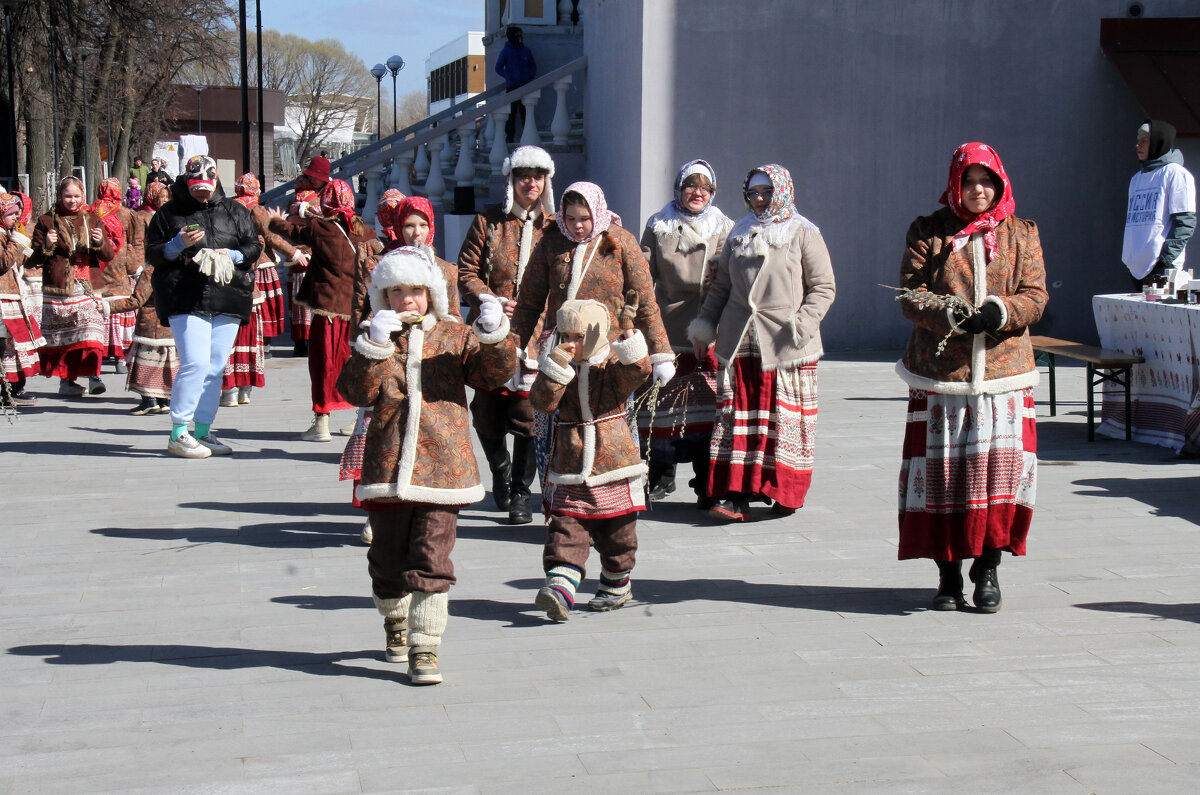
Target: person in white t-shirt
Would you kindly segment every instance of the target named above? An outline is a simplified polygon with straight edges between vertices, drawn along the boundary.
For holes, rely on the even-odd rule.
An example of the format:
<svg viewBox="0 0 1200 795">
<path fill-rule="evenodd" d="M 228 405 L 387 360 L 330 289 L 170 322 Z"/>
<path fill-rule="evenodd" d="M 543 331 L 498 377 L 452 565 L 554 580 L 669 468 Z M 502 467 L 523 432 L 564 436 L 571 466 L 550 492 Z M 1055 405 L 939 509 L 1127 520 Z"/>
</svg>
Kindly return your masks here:
<svg viewBox="0 0 1200 795">
<path fill-rule="evenodd" d="M 1141 168 L 1130 181 L 1122 254 L 1122 260 L 1139 286 L 1161 275 L 1169 268 L 1183 268 L 1185 263 L 1185 247 L 1196 226 L 1196 194 L 1194 177 L 1183 165 L 1183 155 L 1174 146 L 1176 130 L 1170 123 L 1147 119 L 1137 132 L 1137 156 L 1142 163 Z"/>
</svg>

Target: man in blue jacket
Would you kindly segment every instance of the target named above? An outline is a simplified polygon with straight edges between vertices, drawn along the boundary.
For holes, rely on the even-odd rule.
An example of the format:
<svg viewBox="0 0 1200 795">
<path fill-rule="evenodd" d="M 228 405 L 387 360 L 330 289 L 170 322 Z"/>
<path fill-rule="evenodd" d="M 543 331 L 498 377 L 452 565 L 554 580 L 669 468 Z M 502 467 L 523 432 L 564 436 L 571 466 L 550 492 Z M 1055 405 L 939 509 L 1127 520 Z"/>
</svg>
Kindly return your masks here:
<svg viewBox="0 0 1200 795">
<path fill-rule="evenodd" d="M 523 45 L 523 30 L 516 26 L 509 26 L 506 33 L 507 41 L 499 56 L 495 67 L 496 71 L 506 82 L 506 91 L 511 91 L 528 83 L 535 77 L 537 69 L 535 60 L 530 49 Z M 512 105 L 512 111 L 506 123 L 506 138 L 510 143 L 516 139 L 519 129 L 523 129 L 526 113 L 523 103 L 517 102 Z"/>
</svg>

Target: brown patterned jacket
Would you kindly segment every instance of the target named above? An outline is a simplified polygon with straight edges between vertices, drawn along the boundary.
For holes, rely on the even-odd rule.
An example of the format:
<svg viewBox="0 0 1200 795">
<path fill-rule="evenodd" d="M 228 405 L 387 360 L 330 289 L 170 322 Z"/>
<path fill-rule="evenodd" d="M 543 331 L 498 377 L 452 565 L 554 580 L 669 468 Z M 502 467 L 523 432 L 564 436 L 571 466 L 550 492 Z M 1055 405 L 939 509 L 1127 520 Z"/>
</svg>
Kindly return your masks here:
<svg viewBox="0 0 1200 795">
<path fill-rule="evenodd" d="M 928 216 L 917 218 L 908 230 L 900 280 L 900 287 L 960 296 L 976 306 L 995 302 L 1001 309 L 1001 326 L 997 332 L 975 335 L 960 332 L 945 309 L 917 307 L 907 300 L 900 301 L 905 317 L 915 324 L 897 373 L 913 388 L 949 394 L 995 394 L 1033 386 L 1039 381 L 1027 328 L 1041 317 L 1048 299 L 1044 263 L 1036 223 L 1010 216 L 996 228 L 997 248 L 993 261 L 985 263 L 982 242 L 978 234 L 957 252 L 953 251 L 953 236 L 966 225 L 946 207 Z M 941 355 L 935 353 L 940 340 L 954 330 Z"/>
<path fill-rule="evenodd" d="M 479 307 L 479 296 L 486 293 L 510 300 L 516 296 L 520 279 L 523 274 L 519 273 L 520 247 L 525 221 L 513 213 L 506 213 L 501 205 L 494 205 L 476 217 L 467 233 L 460 250 L 457 263 L 459 287 L 471 310 L 469 315 L 472 321 Z M 530 241 L 530 259 L 546 230 L 555 225 L 553 216 L 542 216 L 532 223 Z"/>
<path fill-rule="evenodd" d="M 130 280 L 137 272 L 144 261 L 144 228 L 142 232 L 140 251 L 135 251 L 132 243 L 135 232 L 135 212 L 125 206 L 118 206 L 113 211 L 120 223 L 124 232 L 125 242 L 102 273 L 103 285 L 102 295 L 107 296 L 127 297 L 133 293 L 133 287 Z"/>
<path fill-rule="evenodd" d="M 131 233 L 126 242 L 130 249 L 131 265 L 130 273 L 137 273 L 145 264 L 145 240 L 147 227 L 154 214 L 154 209 L 136 209 L 132 213 Z"/>
<path fill-rule="evenodd" d="M 33 252 L 28 261 L 29 267 L 42 269 L 44 294 L 70 295 L 77 277 L 80 281 L 87 280 L 92 287 L 98 289 L 103 286 L 102 271 L 115 255 L 113 245 L 98 216 L 91 212 L 71 215 L 47 214 L 40 216 L 31 235 L 31 248 Z M 91 245 L 90 230 L 99 227 L 102 232 L 101 244 Z M 46 232 L 53 228 L 57 231 L 58 239 L 54 246 L 47 246 Z"/>
<path fill-rule="evenodd" d="M 359 336 L 337 382 L 337 390 L 350 404 L 373 407 L 373 418 L 367 432 L 360 483 L 355 492 L 358 499 L 461 506 L 480 500 L 484 494 L 472 445 L 465 387 L 491 390 L 504 382 L 516 366 L 516 346 L 507 321 L 490 334 L 451 320 L 437 320 L 431 313 L 422 321 L 393 336 L 393 344 L 377 345 L 365 334 Z"/>
<path fill-rule="evenodd" d="M 553 448 L 550 455 L 548 480 L 553 483 L 596 486 L 640 476 L 648 470 L 642 461 L 626 419 L 626 404 L 633 391 L 646 380 L 651 371 L 645 338 L 639 331 L 630 337 L 614 341 L 611 346 L 584 363 L 560 366 L 547 354 L 542 357 L 539 372 L 530 393 L 530 402 L 537 411 L 556 415 Z"/>
<path fill-rule="evenodd" d="M 262 251 L 256 264 L 256 268 L 273 267 L 277 264 L 276 256 L 277 252 L 284 261 L 291 260 L 297 248 L 281 235 L 271 231 L 269 223 L 270 219 L 267 210 L 260 205 L 255 204 L 250 209 L 251 216 L 262 246 Z"/>
<path fill-rule="evenodd" d="M 644 334 L 652 364 L 673 360 L 674 356 L 660 314 L 648 265 L 637 240 L 626 229 L 613 225 L 586 246 L 578 246 L 556 227 L 547 230 L 532 255 L 520 287 L 520 293 L 513 319 L 513 329 L 523 346 L 528 344 L 543 314 L 549 324 L 564 301 L 572 298 L 597 300 L 609 308 L 611 328 L 618 328 L 618 314 L 625 304 L 626 290 L 636 290 L 639 302 L 634 326 Z M 576 258 L 576 248 L 585 250 Z"/>
<path fill-rule="evenodd" d="M 164 325 L 160 322 L 156 309 L 153 296 L 152 278 L 154 265 L 145 265 L 130 296 L 106 298 L 110 312 L 115 313 L 137 310 L 134 332 L 134 341 L 144 345 L 159 346 L 174 346 L 173 334 L 169 326 Z"/>
<path fill-rule="evenodd" d="M 296 302 L 306 305 L 316 314 L 349 321 L 351 315 L 355 276 L 359 262 L 366 258 L 378 255 L 381 247 L 373 231 L 364 228 L 358 234 L 352 231 L 348 234 L 338 221 L 322 217 L 311 217 L 297 223 L 276 218 L 271 220 L 269 230 L 283 235 L 293 242 L 311 246 L 312 254 L 302 283 L 295 297 Z"/>
</svg>

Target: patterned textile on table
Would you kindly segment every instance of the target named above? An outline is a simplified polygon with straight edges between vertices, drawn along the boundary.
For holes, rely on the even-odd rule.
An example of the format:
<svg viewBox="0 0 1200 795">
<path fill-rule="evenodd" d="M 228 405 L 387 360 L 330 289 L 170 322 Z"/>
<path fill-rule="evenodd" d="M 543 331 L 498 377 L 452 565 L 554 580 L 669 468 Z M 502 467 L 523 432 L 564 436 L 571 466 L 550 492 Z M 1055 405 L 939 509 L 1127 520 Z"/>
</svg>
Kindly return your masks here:
<svg viewBox="0 0 1200 795">
<path fill-rule="evenodd" d="M 591 487 L 583 484 L 548 484 L 548 490 L 543 501 L 550 506 L 544 512 L 547 524 L 552 515 L 561 515 L 584 519 L 600 519 L 616 517 L 646 509 L 645 500 L 644 478 L 640 477 Z"/>
<path fill-rule="evenodd" d="M 172 387 L 180 366 L 180 361 L 174 344 L 152 345 L 135 340 L 130 350 L 128 360 L 127 390 L 147 397 L 167 399 L 171 397 Z"/>
<path fill-rule="evenodd" d="M 270 339 L 283 333 L 287 314 L 282 285 L 275 265 L 258 266 L 255 272 L 256 289 L 265 297 L 263 303 L 255 306 L 255 310 L 262 318 L 262 331 L 264 339 Z"/>
<path fill-rule="evenodd" d="M 227 362 L 222 382 L 222 390 L 248 386 L 261 387 L 265 385 L 265 377 L 262 328 L 264 324 L 257 312 L 252 312 L 249 322 L 240 326 L 234 340 L 234 344 Z"/>
<path fill-rule="evenodd" d="M 979 556 L 985 546 L 1009 550 L 1016 555 L 1024 555 L 1036 492 L 1036 437 L 1035 406 L 1032 388 L 997 394 L 956 395 L 910 390 L 899 487 L 899 559 L 959 560 Z"/>
<path fill-rule="evenodd" d="M 37 349 L 45 343 L 39 323 L 30 313 L 21 296 L 17 298 L 0 297 L 0 319 L 6 331 L 6 335 L 1 342 L 3 376 L 9 381 L 14 382 L 19 381 L 21 375 L 29 376 L 38 374 L 40 367 Z"/>
<path fill-rule="evenodd" d="M 817 364 L 762 370 L 757 337 L 751 324 L 729 366 L 722 371 L 719 395 L 719 408 L 711 442 L 712 464 L 707 493 L 717 498 L 731 492 L 763 495 L 788 508 L 802 507 L 810 485 L 814 460 L 815 431 L 818 412 Z"/>
<path fill-rule="evenodd" d="M 44 299 L 41 328 L 46 344 L 38 350 L 42 376 L 73 379 L 81 375 L 98 375 L 105 348 L 105 322 L 95 298 L 86 293 L 80 282 L 75 282 L 72 295 L 46 295 Z"/>
<path fill-rule="evenodd" d="M 358 481 L 361 476 L 361 471 L 365 446 L 366 434 L 372 418 L 372 409 L 359 407 L 354 429 L 343 452 L 340 462 L 339 481 L 347 480 Z"/>
<path fill-rule="evenodd" d="M 311 308 L 304 304 L 294 300 L 294 296 L 298 293 L 307 270 L 292 264 L 290 271 L 290 290 L 289 294 L 290 308 L 290 336 L 293 341 L 305 341 L 309 339 L 313 315 Z"/>
<path fill-rule="evenodd" d="M 665 459 L 674 459 L 671 443 L 689 437 L 706 437 L 712 433 L 717 410 L 717 360 L 710 350 L 705 361 L 700 363 L 692 353 L 679 353 L 676 357 L 676 373 L 670 382 L 659 389 L 656 407 L 648 405 L 648 395 L 652 388 L 652 379 L 648 381 L 635 392 L 635 401 L 640 406 L 637 417 L 639 436 L 650 439 L 651 448 Z M 653 430 L 650 424 L 653 414 Z"/>
</svg>

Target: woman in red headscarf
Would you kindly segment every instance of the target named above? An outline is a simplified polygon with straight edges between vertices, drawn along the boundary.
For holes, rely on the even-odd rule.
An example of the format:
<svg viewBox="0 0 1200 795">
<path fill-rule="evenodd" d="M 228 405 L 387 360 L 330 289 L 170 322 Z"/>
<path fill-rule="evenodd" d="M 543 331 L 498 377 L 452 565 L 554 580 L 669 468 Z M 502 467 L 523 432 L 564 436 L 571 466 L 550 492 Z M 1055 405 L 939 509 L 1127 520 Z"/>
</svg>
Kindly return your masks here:
<svg viewBox="0 0 1200 795">
<path fill-rule="evenodd" d="M 37 350 L 44 342 L 37 319 L 29 310 L 20 275 L 21 266 L 31 252 L 29 238 L 16 228 L 22 211 L 21 199 L 17 196 L 0 191 L 0 370 L 5 381 L 12 383 L 0 391 L 0 405 L 32 405 L 33 399 L 22 396 L 27 377 L 38 373 L 39 365 Z"/>
<path fill-rule="evenodd" d="M 103 297 L 122 298 L 131 296 L 136 278 L 144 262 L 144 236 L 136 248 L 132 243 L 136 233 L 133 211 L 123 205 L 119 180 L 106 177 L 98 187 L 97 197 L 92 209 L 102 220 L 114 243 L 116 255 L 103 272 Z M 113 359 L 116 373 L 126 372 L 125 355 L 132 343 L 136 321 L 135 310 L 109 314 L 106 319 L 106 357 Z"/>
<path fill-rule="evenodd" d="M 397 239 L 396 220 L 396 212 L 406 196 L 395 188 L 387 188 L 378 201 L 376 216 L 380 230 L 380 237 L 386 243 Z"/>
<path fill-rule="evenodd" d="M 116 254 L 114 244 L 100 217 L 89 210 L 84 202 L 82 181 L 68 176 L 59 182 L 55 207 L 37 220 L 32 236 L 30 263 L 42 270 L 44 299 L 41 328 L 47 344 L 38 350 L 42 376 L 60 378 L 59 395 L 77 397 L 86 393 L 101 394 L 106 389 L 99 376 L 105 345 L 105 329 L 99 292 L 103 287 L 102 271 Z M 85 388 L 74 380 L 80 376 L 89 377 L 89 387 Z"/>
<path fill-rule="evenodd" d="M 901 287 L 938 297 L 902 301 L 904 316 L 914 324 L 904 356 L 896 369 L 910 389 L 899 493 L 899 559 L 928 558 L 937 562 L 941 579 L 932 609 L 964 609 L 962 559 L 975 558 L 970 570 L 975 610 L 995 613 L 1002 601 L 996 571 L 1003 551 L 1024 556 L 1034 502 L 1036 478 L 1036 433 L 1033 388 L 1038 379 L 1028 328 L 1041 317 L 1048 299 L 1042 253 L 1036 224 L 1016 217 L 1012 186 L 997 153 L 984 143 L 961 145 L 952 157 L 947 188 L 940 200 L 947 207 L 915 220 L 909 228 L 901 268 Z"/>
<path fill-rule="evenodd" d="M 293 241 L 311 246 L 312 252 L 305 278 L 295 298 L 312 308 L 314 316 L 310 333 L 308 357 L 314 417 L 310 426 L 300 437 L 306 441 L 330 442 L 329 415 L 334 410 L 354 408 L 336 391 L 337 378 L 350 353 L 350 323 L 355 273 L 362 261 L 378 256 L 382 248 L 374 232 L 366 227 L 355 211 L 355 197 L 349 185 L 341 180 L 331 180 L 321 194 L 321 215 L 294 222 L 285 219 L 283 213 L 276 209 L 268 210 L 271 230 Z"/>
<path fill-rule="evenodd" d="M 250 211 L 264 249 L 256 265 L 256 288 L 262 295 L 262 301 L 256 304 L 255 312 L 261 317 L 265 342 L 268 346 L 272 338 L 283 333 L 286 311 L 282 287 L 276 266 L 277 252 L 284 261 L 293 257 L 296 248 L 285 239 L 269 230 L 269 219 L 266 209 L 259 204 L 260 184 L 255 174 L 248 172 L 237 179 L 235 184 L 236 200 Z"/>
</svg>

